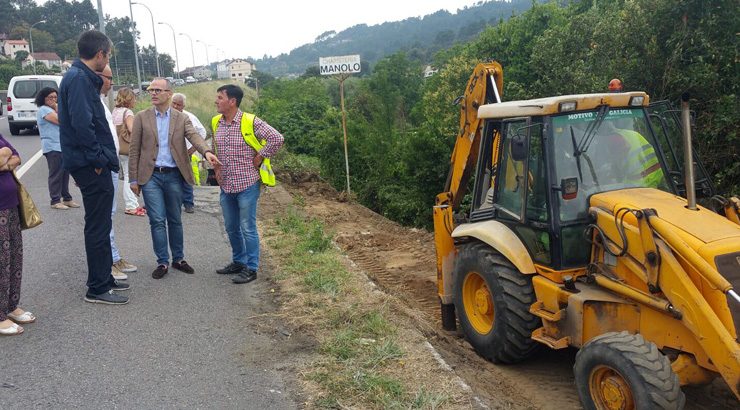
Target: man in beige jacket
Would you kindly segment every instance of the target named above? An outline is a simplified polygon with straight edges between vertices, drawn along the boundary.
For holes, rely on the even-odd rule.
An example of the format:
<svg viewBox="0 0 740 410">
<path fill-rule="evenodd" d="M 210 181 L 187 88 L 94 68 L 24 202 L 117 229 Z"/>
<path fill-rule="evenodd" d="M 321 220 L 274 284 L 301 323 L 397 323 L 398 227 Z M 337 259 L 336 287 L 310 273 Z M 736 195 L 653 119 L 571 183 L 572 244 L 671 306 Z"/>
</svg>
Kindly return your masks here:
<svg viewBox="0 0 740 410">
<path fill-rule="evenodd" d="M 221 164 L 194 128 L 188 116 L 170 108 L 172 89 L 171 83 L 167 79 L 155 78 L 147 90 L 152 100 L 153 107 L 135 114 L 129 156 L 129 178 L 132 191 L 137 195 L 142 191 L 151 228 L 153 247 L 158 266 L 152 273 L 153 278 L 160 279 L 168 272 L 169 262 L 168 244 L 172 254 L 172 267 L 191 275 L 195 270 L 184 260 L 183 231 L 181 219 L 182 195 L 182 180 L 192 185 L 194 181 L 185 139 L 212 164 Z"/>
</svg>

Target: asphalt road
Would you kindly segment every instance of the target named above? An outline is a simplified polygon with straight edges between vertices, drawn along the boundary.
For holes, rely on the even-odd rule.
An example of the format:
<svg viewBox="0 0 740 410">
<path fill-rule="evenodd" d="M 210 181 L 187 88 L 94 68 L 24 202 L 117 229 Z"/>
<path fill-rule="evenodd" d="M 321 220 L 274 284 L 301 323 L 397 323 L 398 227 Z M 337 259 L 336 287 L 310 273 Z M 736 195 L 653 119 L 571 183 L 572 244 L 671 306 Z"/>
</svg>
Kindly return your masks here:
<svg viewBox="0 0 740 410">
<path fill-rule="evenodd" d="M 232 408 L 249 409 L 296 408 L 295 398 L 289 390 L 291 381 L 276 365 L 283 360 L 272 337 L 258 330 L 251 319 L 272 309 L 265 301 L 269 286 L 264 279 L 245 285 L 233 285 L 228 278 L 214 273 L 231 259 L 214 190 L 196 189 L 196 214 L 184 214 L 186 260 L 197 270 L 194 276 L 173 270 L 162 280 L 152 280 L 150 273 L 156 267 L 147 219 L 118 213 L 114 220 L 117 242 L 124 258 L 138 266 L 139 272 L 130 274 L 130 303 L 124 307 L 84 303 L 86 268 L 83 235 L 83 209 L 60 211 L 49 208 L 46 160 L 42 157 L 22 178 L 42 213 L 45 222 L 37 228 L 24 232 L 24 263 L 21 307 L 31 311 L 39 318 L 36 324 L 25 325 L 26 332 L 20 336 L 0 338 L 0 409 L 52 408 Z M 0 132 L 18 149 L 25 163 L 41 148 L 37 134 L 24 132 L 21 136 L 10 137 L 5 117 L 0 117 Z M 71 182 L 72 196 L 81 203 L 79 191 Z M 119 211 L 124 206 L 119 196 Z"/>
</svg>

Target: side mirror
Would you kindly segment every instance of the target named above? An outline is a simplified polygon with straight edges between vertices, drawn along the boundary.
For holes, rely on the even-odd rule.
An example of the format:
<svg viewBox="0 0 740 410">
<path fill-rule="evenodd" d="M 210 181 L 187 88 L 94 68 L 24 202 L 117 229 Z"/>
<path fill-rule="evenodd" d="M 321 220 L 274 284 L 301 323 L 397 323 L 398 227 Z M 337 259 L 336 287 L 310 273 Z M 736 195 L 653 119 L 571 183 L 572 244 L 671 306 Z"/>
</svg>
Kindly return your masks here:
<svg viewBox="0 0 740 410">
<path fill-rule="evenodd" d="M 526 138 L 525 136 L 517 134 L 511 140 L 511 157 L 513 161 L 523 161 L 527 159 Z"/>
<path fill-rule="evenodd" d="M 576 198 L 578 193 L 578 177 L 573 177 L 571 178 L 565 178 L 561 179 L 560 186 L 561 195 L 563 200 L 571 200 Z"/>
</svg>

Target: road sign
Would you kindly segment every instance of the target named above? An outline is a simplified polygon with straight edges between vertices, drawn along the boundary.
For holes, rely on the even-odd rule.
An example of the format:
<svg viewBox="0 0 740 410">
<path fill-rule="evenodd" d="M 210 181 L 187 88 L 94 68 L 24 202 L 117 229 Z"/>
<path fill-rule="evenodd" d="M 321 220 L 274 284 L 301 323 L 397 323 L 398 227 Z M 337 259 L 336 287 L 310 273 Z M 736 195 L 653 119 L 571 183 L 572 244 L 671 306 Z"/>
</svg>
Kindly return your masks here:
<svg viewBox="0 0 740 410">
<path fill-rule="evenodd" d="M 320 57 L 319 61 L 320 73 L 322 75 L 353 74 L 361 72 L 360 55 L 348 55 L 346 56 Z"/>
</svg>

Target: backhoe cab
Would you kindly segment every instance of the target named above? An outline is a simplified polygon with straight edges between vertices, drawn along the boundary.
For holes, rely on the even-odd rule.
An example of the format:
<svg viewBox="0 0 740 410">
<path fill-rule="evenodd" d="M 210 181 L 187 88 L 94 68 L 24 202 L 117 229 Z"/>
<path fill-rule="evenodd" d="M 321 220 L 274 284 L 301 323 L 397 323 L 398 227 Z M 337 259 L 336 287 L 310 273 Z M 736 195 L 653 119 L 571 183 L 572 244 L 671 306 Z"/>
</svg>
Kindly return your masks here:
<svg viewBox="0 0 740 410">
<path fill-rule="evenodd" d="M 580 349 L 574 368 L 578 395 L 588 409 L 635 408 L 682 408 L 685 400 L 680 385 L 707 383 L 720 374 L 737 397 L 740 386 L 740 299 L 734 289 L 740 286 L 740 226 L 737 221 L 738 198 L 716 198 L 723 216 L 693 202 L 693 198 L 712 198 L 712 184 L 693 153 L 695 178 L 683 179 L 686 168 L 681 135 L 689 134 L 687 105 L 682 117 L 666 103 L 650 104 L 646 92 L 626 92 L 561 96 L 523 101 L 501 102 L 503 72 L 497 62 L 477 66 L 461 100 L 461 123 L 445 191 L 437 196 L 434 214 L 439 293 L 444 328 L 455 329 L 457 319 L 467 339 L 480 355 L 499 364 L 523 361 L 542 343 L 556 350 L 572 346 Z M 459 210 L 462 202 L 470 203 L 470 209 Z"/>
</svg>

